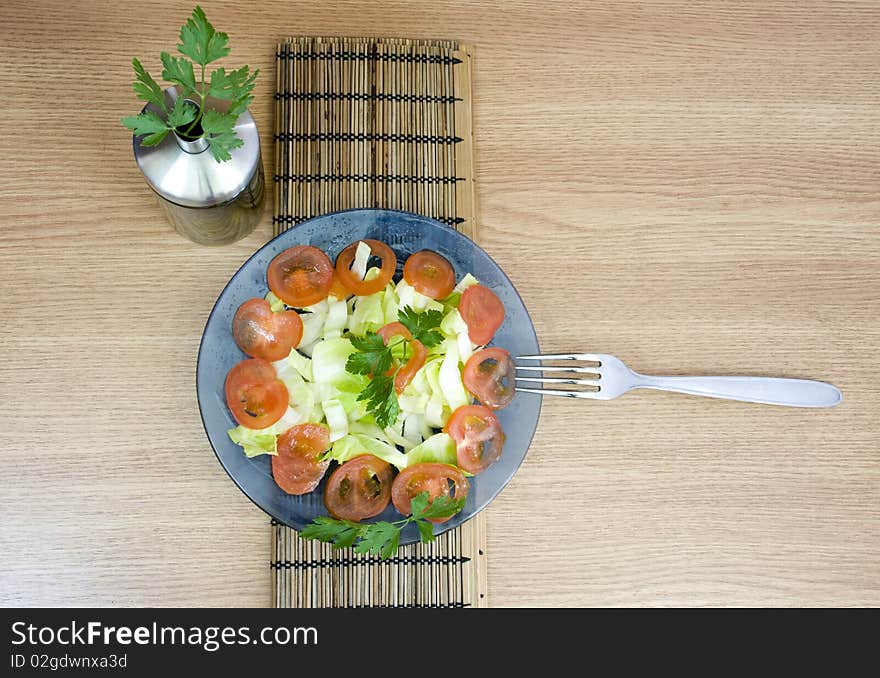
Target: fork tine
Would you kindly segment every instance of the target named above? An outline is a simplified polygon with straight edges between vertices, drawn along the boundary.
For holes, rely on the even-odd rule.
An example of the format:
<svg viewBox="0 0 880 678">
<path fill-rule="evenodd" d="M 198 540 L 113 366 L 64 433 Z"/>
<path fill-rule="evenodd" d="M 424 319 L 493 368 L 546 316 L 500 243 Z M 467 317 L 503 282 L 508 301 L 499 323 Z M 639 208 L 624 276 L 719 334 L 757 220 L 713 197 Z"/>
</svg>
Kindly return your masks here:
<svg viewBox="0 0 880 678">
<path fill-rule="evenodd" d="M 531 355 L 517 356 L 516 359 L 527 360 L 577 360 L 593 362 L 601 362 L 601 356 L 597 354 L 573 354 L 558 354 L 536 355 Z"/>
<path fill-rule="evenodd" d="M 599 391 L 568 391 L 556 389 L 533 389 L 516 387 L 517 392 L 524 392 L 544 395 L 557 396 L 572 398 L 586 398 L 595 399 L 599 398 Z"/>
<path fill-rule="evenodd" d="M 538 377 L 515 377 L 516 381 L 540 382 L 547 383 L 553 383 L 590 386 L 599 386 L 601 382 L 599 380 L 587 379 L 559 378 L 536 376 Z"/>
<path fill-rule="evenodd" d="M 555 372 L 585 374 L 599 374 L 598 368 L 594 367 L 572 366 L 573 367 L 563 366 L 551 366 L 517 365 L 516 370 L 524 370 L 546 372 Z"/>
</svg>

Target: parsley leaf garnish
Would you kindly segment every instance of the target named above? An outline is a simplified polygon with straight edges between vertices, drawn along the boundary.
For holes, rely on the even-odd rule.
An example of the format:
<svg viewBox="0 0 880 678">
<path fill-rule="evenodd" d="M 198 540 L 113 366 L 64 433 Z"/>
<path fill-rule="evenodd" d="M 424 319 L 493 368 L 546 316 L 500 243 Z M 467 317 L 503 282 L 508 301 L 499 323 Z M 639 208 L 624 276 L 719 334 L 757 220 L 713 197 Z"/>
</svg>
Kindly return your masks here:
<svg viewBox="0 0 880 678">
<path fill-rule="evenodd" d="M 342 548 L 354 545 L 355 552 L 363 554 L 367 553 L 386 559 L 390 558 L 398 549 L 401 530 L 412 521 L 418 528 L 421 542 L 426 543 L 434 541 L 433 526 L 427 519 L 450 517 L 461 511 L 465 501 L 464 497 L 458 498 L 440 496 L 429 502 L 428 492 L 420 492 L 411 501 L 412 514 L 404 519 L 393 522 L 383 521 L 363 524 L 322 516 L 318 517 L 300 532 L 300 537 L 329 543 L 335 548 Z"/>
<path fill-rule="evenodd" d="M 214 70 L 208 80 L 206 70 L 207 65 L 229 54 L 228 35 L 214 29 L 201 7 L 196 6 L 191 16 L 180 29 L 177 51 L 184 56 L 173 56 L 167 52 L 160 53 L 163 79 L 176 85 L 179 91 L 175 106 L 169 112 L 163 90 L 137 59 L 132 61 L 136 79 L 132 87 L 139 98 L 156 106 L 165 118 L 153 111 L 147 111 L 122 119 L 122 124 L 142 138 L 141 144 L 147 146 L 158 145 L 172 129 L 190 138 L 205 137 L 217 162 L 231 160 L 231 151 L 244 144 L 234 131 L 237 120 L 253 100 L 252 92 L 259 70 L 250 71 L 248 66 L 229 71 L 222 67 Z M 225 111 L 208 108 L 208 96 L 231 102 Z M 193 99 L 197 106 L 185 105 L 182 99 Z"/>
<path fill-rule="evenodd" d="M 427 348 L 435 346 L 443 341 L 443 336 L 439 330 L 443 315 L 441 311 L 435 310 L 428 310 L 419 313 L 408 306 L 398 312 L 398 320 L 411 332 L 413 339 L 418 340 Z"/>
<path fill-rule="evenodd" d="M 368 332 L 363 336 L 352 335 L 348 337 L 356 351 L 348 356 L 345 369 L 352 374 L 375 375 L 384 375 L 392 366 L 392 354 L 381 336 L 372 332 Z"/>
<path fill-rule="evenodd" d="M 381 428 L 385 428 L 395 423 L 400 412 L 399 404 L 392 377 L 381 375 L 373 377 L 358 397 L 358 401 L 366 401 L 368 411 L 372 413 L 377 425 Z"/>
<path fill-rule="evenodd" d="M 395 337 L 390 345 L 386 345 L 384 339 L 374 332 L 367 332 L 363 336 L 347 335 L 355 350 L 346 360 L 346 370 L 350 373 L 368 376 L 372 378 L 357 399 L 367 402 L 367 411 L 372 413 L 378 426 L 384 428 L 395 423 L 400 411 L 393 376 L 388 374 L 394 363 L 392 349 L 402 343 L 406 355 L 406 344 L 411 341 L 418 340 L 427 348 L 435 346 L 444 340 L 439 328 L 443 316 L 440 311 L 430 311 L 418 312 L 408 307 L 401 310 L 398 314 L 399 321 L 411 332 L 412 338 Z"/>
</svg>

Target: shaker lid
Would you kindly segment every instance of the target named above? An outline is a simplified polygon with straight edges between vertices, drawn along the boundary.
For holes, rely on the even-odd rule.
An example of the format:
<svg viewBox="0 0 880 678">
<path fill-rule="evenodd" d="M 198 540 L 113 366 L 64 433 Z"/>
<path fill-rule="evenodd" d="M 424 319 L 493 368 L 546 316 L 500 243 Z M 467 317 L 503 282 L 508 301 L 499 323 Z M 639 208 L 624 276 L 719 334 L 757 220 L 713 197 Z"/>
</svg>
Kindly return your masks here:
<svg viewBox="0 0 880 678">
<path fill-rule="evenodd" d="M 182 206 L 198 208 L 211 207 L 231 201 L 239 195 L 249 183 L 260 161 L 259 140 L 255 122 L 249 111 L 245 111 L 239 117 L 233 129 L 244 142 L 242 147 L 231 150 L 231 161 L 217 162 L 204 142 L 185 142 L 172 131 L 158 146 L 142 147 L 137 136 L 132 140 L 135 159 L 147 182 L 155 192 L 165 199 Z M 208 97 L 207 102 L 210 107 L 222 111 L 227 110 L 231 102 Z M 165 93 L 170 109 L 178 95 L 176 87 L 169 87 Z M 147 104 L 142 110 L 160 112 L 153 104 Z"/>
</svg>

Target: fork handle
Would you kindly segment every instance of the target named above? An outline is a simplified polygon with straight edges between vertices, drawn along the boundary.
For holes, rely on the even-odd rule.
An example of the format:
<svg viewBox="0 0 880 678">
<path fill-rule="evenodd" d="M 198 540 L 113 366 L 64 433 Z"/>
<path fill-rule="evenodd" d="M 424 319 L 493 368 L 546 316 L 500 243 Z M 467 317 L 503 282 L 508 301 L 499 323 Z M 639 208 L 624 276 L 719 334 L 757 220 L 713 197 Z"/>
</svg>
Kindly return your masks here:
<svg viewBox="0 0 880 678">
<path fill-rule="evenodd" d="M 758 403 L 810 408 L 829 407 L 839 404 L 842 400 L 842 394 L 839 389 L 828 383 L 812 380 L 781 378 L 737 376 L 701 376 L 697 377 L 636 375 L 635 388 L 648 388 L 711 397 Z"/>
</svg>

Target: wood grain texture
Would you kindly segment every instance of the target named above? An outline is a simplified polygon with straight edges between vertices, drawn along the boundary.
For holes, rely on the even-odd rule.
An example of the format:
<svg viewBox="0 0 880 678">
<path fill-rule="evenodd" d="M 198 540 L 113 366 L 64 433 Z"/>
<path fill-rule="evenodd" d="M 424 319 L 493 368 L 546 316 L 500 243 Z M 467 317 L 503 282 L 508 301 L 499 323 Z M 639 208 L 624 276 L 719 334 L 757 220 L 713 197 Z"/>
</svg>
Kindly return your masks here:
<svg viewBox="0 0 880 678">
<path fill-rule="evenodd" d="M 537 436 L 522 469 L 489 509 L 489 597 L 494 605 L 880 605 L 880 375 L 876 364 L 880 342 L 880 118 L 880 5 L 873 2 L 397 2 L 258 3 L 208 2 L 207 15 L 233 38 L 230 62 L 262 68 L 254 110 L 270 167 L 274 45 L 288 34 L 453 37 L 475 45 L 475 138 L 481 242 L 511 277 L 531 309 L 543 350 L 582 349 L 615 353 L 642 372 L 748 374 L 825 378 L 844 389 L 845 403 L 830 411 L 798 411 L 645 392 L 604 404 L 546 400 Z M 171 48 L 189 5 L 170 2 L 5 1 L 0 9 L 0 155 L 3 159 L 0 235 L 0 395 L 6 415 L 0 419 L 0 603 L 8 605 L 269 605 L 267 518 L 237 491 L 209 452 L 196 407 L 194 368 L 200 333 L 217 293 L 232 273 L 271 233 L 269 209 L 257 232 L 229 248 L 207 249 L 183 241 L 164 220 L 131 158 L 130 141 L 117 119 L 136 110 L 128 63 L 135 54 L 155 69 L 159 50 Z"/>
</svg>

